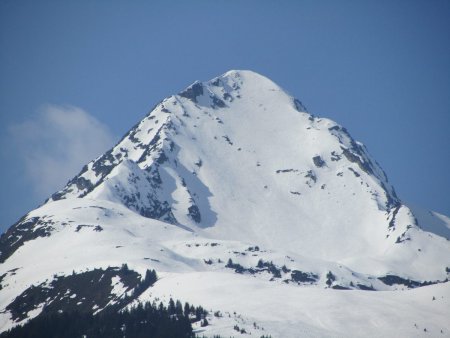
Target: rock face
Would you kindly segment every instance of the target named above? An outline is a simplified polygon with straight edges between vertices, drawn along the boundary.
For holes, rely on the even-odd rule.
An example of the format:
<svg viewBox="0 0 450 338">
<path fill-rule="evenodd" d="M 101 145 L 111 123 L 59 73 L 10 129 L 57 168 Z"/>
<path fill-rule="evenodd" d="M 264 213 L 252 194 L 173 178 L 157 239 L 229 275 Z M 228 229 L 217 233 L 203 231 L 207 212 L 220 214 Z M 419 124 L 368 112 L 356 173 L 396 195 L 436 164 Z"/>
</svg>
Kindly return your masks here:
<svg viewBox="0 0 450 338">
<path fill-rule="evenodd" d="M 450 244 L 442 234 L 450 227 L 444 219 L 440 232 L 431 231 L 437 227 L 420 224 L 413 213 L 397 196 L 386 175 L 362 144 L 354 140 L 345 128 L 328 119 L 316 117 L 308 113 L 301 102 L 291 97 L 269 79 L 250 71 L 230 71 L 208 82 L 196 82 L 180 93 L 166 98 L 135 126 L 110 150 L 90 163 L 60 191 L 55 193 L 42 207 L 31 212 L 8 230 L 0 239 L 0 273 L 3 288 L 4 328 L 17 322 L 7 319 L 8 308 L 14 299 L 32 285 L 41 285 L 54 274 L 118 266 L 127 262 L 138 274 L 152 267 L 159 273 L 214 272 L 253 276 L 284 288 L 290 285 L 337 289 L 392 290 L 399 287 L 414 288 L 446 281 L 450 264 Z M 34 308 L 18 314 L 16 305 L 13 319 L 29 319 Z M 54 259 L 55 252 L 64 252 L 64 259 Z"/>
</svg>

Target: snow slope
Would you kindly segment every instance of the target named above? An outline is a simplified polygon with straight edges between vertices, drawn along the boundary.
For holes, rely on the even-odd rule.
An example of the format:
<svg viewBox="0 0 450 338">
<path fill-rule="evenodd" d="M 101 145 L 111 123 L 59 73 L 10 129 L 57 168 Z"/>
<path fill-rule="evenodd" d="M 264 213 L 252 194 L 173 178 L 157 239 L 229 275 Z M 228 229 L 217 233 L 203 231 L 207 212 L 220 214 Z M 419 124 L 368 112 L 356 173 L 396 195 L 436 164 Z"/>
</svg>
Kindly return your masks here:
<svg viewBox="0 0 450 338">
<path fill-rule="evenodd" d="M 204 304 L 207 309 L 221 309 L 222 318 L 211 316 L 207 320 L 213 325 L 204 331 L 210 335 L 217 334 L 233 337 L 241 336 L 232 328 L 236 325 L 257 337 L 268 333 L 275 337 L 291 338 L 306 337 L 450 337 L 450 329 L 448 321 L 450 310 L 450 283 L 435 285 L 407 291 L 388 292 L 346 291 L 288 286 L 281 287 L 249 277 L 237 279 L 227 274 L 209 273 L 187 273 L 168 277 L 152 288 L 151 297 L 163 297 L 168 294 L 191 302 Z"/>
<path fill-rule="evenodd" d="M 162 278 L 138 299 L 168 299 L 171 295 L 230 315 L 209 318 L 212 325 L 206 328 L 205 334 L 236 334 L 232 327 L 238 325 L 258 334 L 271 334 L 275 337 L 297 337 L 300 331 L 309 336 L 359 336 L 368 331 L 375 336 L 418 336 L 424 332 L 449 334 L 449 299 L 450 245 L 448 239 L 448 218 L 434 213 L 420 215 L 401 202 L 383 171 L 361 143 L 354 140 L 344 128 L 330 120 L 311 116 L 303 105 L 270 80 L 251 71 L 231 71 L 207 82 L 196 82 L 180 93 L 166 98 L 124 136 L 111 150 L 85 166 L 80 173 L 41 207 L 31 212 L 9 229 L 0 241 L 0 309 L 0 327 L 4 330 L 20 322 L 8 306 L 33 285 L 47 283 L 56 277 L 98 268 L 119 267 L 124 263 L 142 275 L 151 267 Z M 114 293 L 127 292 L 117 277 L 113 277 Z M 27 317 L 38 315 L 42 306 L 36 305 Z"/>
<path fill-rule="evenodd" d="M 428 232 L 430 232 L 445 238 L 450 239 L 450 218 L 444 215 L 432 211 L 428 211 L 414 205 L 411 209 L 419 224 L 422 229 Z"/>
</svg>

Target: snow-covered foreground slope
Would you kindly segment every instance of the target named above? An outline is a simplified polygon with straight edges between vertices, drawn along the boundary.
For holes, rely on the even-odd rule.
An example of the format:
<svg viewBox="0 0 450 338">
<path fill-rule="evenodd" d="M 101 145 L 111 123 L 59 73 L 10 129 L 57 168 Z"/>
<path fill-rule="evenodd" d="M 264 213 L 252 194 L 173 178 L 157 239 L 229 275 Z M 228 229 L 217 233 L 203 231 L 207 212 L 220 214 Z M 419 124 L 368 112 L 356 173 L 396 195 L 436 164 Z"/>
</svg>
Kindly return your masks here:
<svg viewBox="0 0 450 338">
<path fill-rule="evenodd" d="M 257 337 L 268 333 L 275 337 L 291 338 L 304 337 L 450 337 L 449 315 L 450 311 L 450 283 L 424 287 L 417 289 L 398 292 L 388 291 L 378 292 L 356 291 L 343 291 L 328 289 L 288 286 L 280 286 L 254 279 L 250 276 L 237 279 L 228 274 L 204 272 L 168 276 L 151 289 L 150 297 L 165 297 L 169 294 L 176 298 L 185 299 L 191 302 L 204 304 L 207 309 L 221 309 L 221 317 L 217 318 L 213 315 L 208 319 L 212 326 L 205 329 L 205 334 L 222 334 L 226 336 L 241 336 L 232 328 L 236 325 Z"/>
<path fill-rule="evenodd" d="M 129 299 L 149 300 L 179 298 L 211 309 L 208 328 L 198 328 L 208 334 L 236 335 L 235 325 L 257 335 L 270 334 L 274 337 L 323 336 L 419 336 L 425 333 L 450 335 L 450 303 L 449 284 L 450 262 L 449 221 L 445 216 L 410 209 L 399 200 L 383 171 L 362 144 L 353 140 L 346 130 L 331 120 L 310 116 L 301 103 L 265 77 L 249 71 L 231 71 L 208 82 L 196 82 L 184 91 L 162 101 L 112 149 L 84 167 L 81 172 L 41 207 L 31 212 L 8 230 L 0 239 L 0 327 L 4 330 L 40 314 L 43 308 L 66 309 L 70 306 L 97 313 L 107 306 L 130 306 Z M 86 293 L 76 295 L 69 286 L 76 277 L 83 284 L 88 277 L 104 287 L 102 300 Z M 160 280 L 141 294 L 136 292 L 139 275 L 144 276 L 147 269 L 156 269 Z M 125 263 L 136 275 L 118 269 Z"/>
</svg>

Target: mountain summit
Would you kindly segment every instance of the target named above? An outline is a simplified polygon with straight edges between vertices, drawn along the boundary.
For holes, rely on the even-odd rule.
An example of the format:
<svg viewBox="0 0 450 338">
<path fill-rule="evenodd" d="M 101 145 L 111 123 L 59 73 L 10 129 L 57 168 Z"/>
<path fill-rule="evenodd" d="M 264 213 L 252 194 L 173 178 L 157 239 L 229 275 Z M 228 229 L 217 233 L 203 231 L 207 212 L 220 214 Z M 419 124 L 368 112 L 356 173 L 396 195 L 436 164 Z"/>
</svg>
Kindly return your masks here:
<svg viewBox="0 0 450 338">
<path fill-rule="evenodd" d="M 0 238 L 1 303 L 4 329 L 35 317 L 50 301 L 64 309 L 62 299 L 44 298 L 23 309 L 14 304 L 24 300 L 32 286 L 49 287 L 54 279 L 99 268 L 118 267 L 125 263 L 142 276 L 148 268 L 155 269 L 162 278 L 134 301 L 152 300 L 156 295 L 163 300 L 174 293 L 200 303 L 212 297 L 207 305 L 223 312 L 232 310 L 218 286 L 237 285 L 241 288 L 274 287 L 281 294 L 297 296 L 306 289 L 312 290 L 319 303 L 325 305 L 326 292 L 336 298 L 336 289 L 383 290 L 413 289 L 430 284 L 440 292 L 448 292 L 450 245 L 445 235 L 449 233 L 450 223 L 447 217 L 430 213 L 420 218 L 398 198 L 385 173 L 360 142 L 355 141 L 345 128 L 328 119 L 316 117 L 307 112 L 303 104 L 266 77 L 247 70 L 233 70 L 206 82 L 195 82 L 181 92 L 163 100 L 110 150 L 88 164 L 61 190 L 52 195 L 43 206 L 27 214 Z M 284 318 L 269 318 L 242 305 L 237 305 L 246 316 L 270 325 L 273 336 L 294 337 L 297 331 L 283 331 Z M 331 322 L 324 325 L 308 324 L 305 318 L 297 319 L 297 325 L 310 333 L 333 337 L 333 333 L 350 335 L 350 326 L 338 329 Z M 207 333 L 233 334 L 234 321 L 216 316 Z M 116 304 L 131 288 L 122 285 L 122 293 L 116 291 Z M 247 296 L 246 302 L 250 304 L 263 296 L 258 293 Z M 386 324 L 386 335 L 393 335 L 394 322 Z M 211 284 L 208 290 L 198 289 L 196 281 Z M 443 325 L 438 319 L 429 325 Z M 413 295 L 420 306 L 421 296 Z M 265 294 L 267 304 L 274 300 Z M 306 312 L 291 305 L 293 311 Z M 111 280 L 121 280 L 119 275 Z"/>
</svg>

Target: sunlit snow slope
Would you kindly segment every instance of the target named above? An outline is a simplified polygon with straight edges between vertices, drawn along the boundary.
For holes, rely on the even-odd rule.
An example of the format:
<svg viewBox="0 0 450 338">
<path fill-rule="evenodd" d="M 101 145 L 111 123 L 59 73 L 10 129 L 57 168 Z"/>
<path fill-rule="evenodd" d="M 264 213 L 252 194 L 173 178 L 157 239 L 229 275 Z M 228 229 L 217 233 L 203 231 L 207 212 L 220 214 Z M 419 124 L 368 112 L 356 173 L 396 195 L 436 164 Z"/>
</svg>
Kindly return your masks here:
<svg viewBox="0 0 450 338">
<path fill-rule="evenodd" d="M 327 304 L 351 299 L 355 308 L 345 307 L 344 314 L 352 321 L 371 314 L 379 319 L 365 324 L 369 327 L 383 327 L 384 334 L 395 336 L 398 329 L 410 336 L 424 332 L 412 325 L 421 318 L 428 327 L 449 334 L 450 326 L 445 319 L 449 314 L 450 222 L 445 216 L 411 210 L 397 197 L 384 172 L 362 144 L 352 139 L 347 130 L 329 119 L 315 117 L 307 112 L 303 105 L 270 80 L 251 71 L 230 71 L 208 82 L 196 82 L 180 93 L 164 99 L 112 149 L 89 164 L 60 191 L 56 193 L 40 208 L 27 215 L 1 237 L 0 274 L 3 278 L 0 299 L 4 329 L 39 314 L 40 304 L 18 317 L 9 305 L 32 285 L 52 280 L 54 274 L 65 274 L 126 263 L 142 275 L 148 267 L 155 269 L 162 278 L 138 299 L 166 298 L 173 295 L 233 313 L 230 295 L 219 293 L 224 280 L 236 294 L 242 288 L 270 289 L 274 291 L 249 293 L 241 305 L 238 299 L 235 307 L 250 321 L 265 323 L 274 337 L 296 337 L 295 329 L 310 336 L 360 336 L 361 332 L 351 325 L 342 324 Z M 267 305 L 280 296 L 289 303 L 290 294 L 293 302 L 288 306 L 295 320 L 290 315 L 269 317 L 255 308 L 257 301 Z M 239 317 L 213 317 L 206 334 L 220 333 L 231 335 Z M 422 316 L 438 302 L 422 306 L 421 296 L 433 294 L 434 290 L 443 296 L 432 319 L 427 322 Z M 404 311 L 408 294 L 416 310 L 399 319 L 396 311 Z M 324 321 L 308 320 L 322 310 Z M 391 290 L 386 293 L 374 293 L 369 296 L 363 290 Z M 242 323 L 247 329 L 261 335 L 267 333 Z M 314 310 L 309 311 L 302 299 L 314 303 Z M 420 287 L 429 291 L 392 291 Z M 384 311 L 392 313 L 391 320 L 382 319 Z M 292 330 L 286 330 L 287 323 L 295 323 Z M 208 284 L 208 288 L 197 288 L 203 281 Z M 350 299 L 340 294 L 351 292 Z"/>
</svg>

